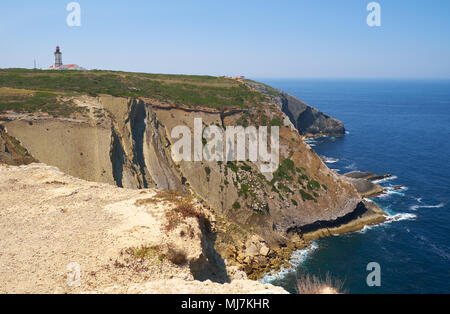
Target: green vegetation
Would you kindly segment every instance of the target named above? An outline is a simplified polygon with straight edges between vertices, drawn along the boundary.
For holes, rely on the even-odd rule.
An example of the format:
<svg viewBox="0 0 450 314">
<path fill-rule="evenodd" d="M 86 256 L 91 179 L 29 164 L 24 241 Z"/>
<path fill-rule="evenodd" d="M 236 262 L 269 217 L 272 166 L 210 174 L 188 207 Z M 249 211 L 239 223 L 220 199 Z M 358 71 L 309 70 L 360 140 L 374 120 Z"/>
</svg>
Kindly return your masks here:
<svg viewBox="0 0 450 314">
<path fill-rule="evenodd" d="M 240 203 L 236 201 L 233 205 L 233 209 L 235 209 L 236 210 L 241 208 L 241 207 Z"/>
<path fill-rule="evenodd" d="M 270 123 L 270 126 L 277 126 L 281 127 L 283 124 L 283 123 L 280 118 L 276 117 L 272 119 Z"/>
<path fill-rule="evenodd" d="M 300 191 L 301 196 L 304 202 L 305 201 L 311 200 L 313 201 L 317 201 L 313 196 L 302 189 Z"/>
<path fill-rule="evenodd" d="M 134 257 L 134 258 L 142 260 L 151 259 L 149 260 L 157 259 L 161 261 L 165 259 L 165 255 L 162 252 L 162 251 L 161 247 L 157 246 L 139 246 L 141 247 L 136 247 L 128 249 L 128 253 Z"/>
<path fill-rule="evenodd" d="M 6 87 L 26 89 L 41 91 L 48 91 L 95 95 L 104 94 L 120 97 L 147 97 L 174 104 L 194 107 L 199 106 L 210 107 L 220 109 L 230 107 L 236 107 L 240 108 L 255 107 L 259 102 L 264 100 L 264 96 L 258 92 L 250 90 L 245 84 L 237 81 L 219 77 L 205 76 L 170 75 L 119 72 L 109 71 L 89 71 L 85 72 L 75 71 L 51 71 L 16 69 L 0 69 L 0 87 Z"/>
<path fill-rule="evenodd" d="M 244 195 L 245 197 L 246 198 L 247 198 L 250 191 L 250 189 L 249 185 L 245 184 L 241 184 L 241 187 L 238 193 L 240 197 L 241 196 Z"/>
<path fill-rule="evenodd" d="M 279 184 L 278 182 L 278 190 L 282 191 L 286 193 L 293 194 L 294 192 L 288 187 L 284 184 L 280 182 Z"/>
<path fill-rule="evenodd" d="M 316 180 L 312 180 L 311 183 L 312 187 L 317 190 L 321 188 L 321 184 L 317 181 Z"/>
<path fill-rule="evenodd" d="M 284 159 L 286 160 L 283 160 L 276 172 L 273 174 L 273 178 L 272 183 L 274 183 L 277 181 L 286 180 L 290 182 L 292 182 L 293 178 L 290 174 L 294 174 L 294 163 L 293 161 L 289 159 Z"/>
<path fill-rule="evenodd" d="M 291 200 L 291 201 L 294 206 L 298 206 L 298 202 L 294 199 Z"/>
<path fill-rule="evenodd" d="M 237 173 L 239 169 L 237 165 L 233 162 L 227 162 L 227 168 L 228 168 L 234 172 Z"/>
<path fill-rule="evenodd" d="M 83 108 L 78 107 L 70 101 L 63 101 L 59 99 L 57 94 L 49 92 L 44 92 L 12 91 L 2 90 L 0 93 L 0 113 L 10 110 L 21 113 L 30 113 L 40 111 L 56 116 L 69 116 L 74 113 L 83 111 Z"/>
</svg>

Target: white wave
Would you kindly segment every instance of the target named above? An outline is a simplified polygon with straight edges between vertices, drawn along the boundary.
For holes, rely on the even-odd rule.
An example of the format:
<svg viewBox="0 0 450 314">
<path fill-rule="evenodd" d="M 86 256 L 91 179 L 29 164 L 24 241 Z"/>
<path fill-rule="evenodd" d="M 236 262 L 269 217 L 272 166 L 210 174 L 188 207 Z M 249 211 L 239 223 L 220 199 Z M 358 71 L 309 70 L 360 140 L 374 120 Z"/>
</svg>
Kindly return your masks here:
<svg viewBox="0 0 450 314">
<path fill-rule="evenodd" d="M 273 282 L 276 280 L 281 280 L 285 278 L 289 274 L 295 272 L 297 267 L 301 264 L 310 256 L 312 252 L 319 248 L 315 241 L 311 241 L 311 246 L 305 249 L 295 251 L 292 255 L 289 261 L 291 267 L 283 267 L 278 271 L 273 271 L 266 274 L 260 281 L 265 284 Z"/>
<path fill-rule="evenodd" d="M 321 158 L 325 161 L 323 162 L 331 164 L 339 162 L 339 159 L 338 158 L 334 158 L 325 156 L 321 156 Z"/>
<path fill-rule="evenodd" d="M 391 215 L 386 216 L 386 221 L 383 223 L 375 225 L 370 226 L 366 226 L 361 230 L 356 232 L 363 234 L 370 230 L 374 229 L 375 228 L 384 226 L 393 222 L 395 222 L 407 220 L 416 220 L 417 218 L 418 217 L 414 214 L 406 213 L 401 213 L 397 214 Z"/>
<path fill-rule="evenodd" d="M 409 220 L 413 220 L 417 219 L 417 215 L 409 213 L 400 213 L 395 215 L 389 216 L 387 217 L 387 221 L 384 223 L 386 224 L 399 221 Z"/>
<path fill-rule="evenodd" d="M 356 165 L 354 162 L 349 165 L 343 168 L 351 170 L 356 170 L 357 168 L 356 169 Z"/>
<path fill-rule="evenodd" d="M 390 186 L 391 187 L 387 187 L 384 193 L 376 197 L 379 198 L 385 198 L 389 197 L 393 195 L 405 196 L 405 194 L 401 192 L 407 191 L 408 189 L 407 187 L 403 187 L 400 189 L 394 189 L 394 187 Z"/>
<path fill-rule="evenodd" d="M 378 180 L 373 181 L 373 183 L 377 184 L 381 184 L 386 182 L 398 179 L 398 177 L 396 176 L 392 176 L 390 177 L 389 177 Z"/>
<path fill-rule="evenodd" d="M 416 211 L 421 208 L 441 208 L 445 206 L 445 204 L 443 203 L 441 203 L 437 205 L 414 205 L 410 207 L 411 210 Z"/>
<path fill-rule="evenodd" d="M 357 232 L 360 233 L 362 233 L 363 234 L 367 232 L 369 230 L 374 229 L 372 228 L 376 227 L 376 225 L 374 226 L 363 226 L 365 227 L 361 230 Z"/>
</svg>

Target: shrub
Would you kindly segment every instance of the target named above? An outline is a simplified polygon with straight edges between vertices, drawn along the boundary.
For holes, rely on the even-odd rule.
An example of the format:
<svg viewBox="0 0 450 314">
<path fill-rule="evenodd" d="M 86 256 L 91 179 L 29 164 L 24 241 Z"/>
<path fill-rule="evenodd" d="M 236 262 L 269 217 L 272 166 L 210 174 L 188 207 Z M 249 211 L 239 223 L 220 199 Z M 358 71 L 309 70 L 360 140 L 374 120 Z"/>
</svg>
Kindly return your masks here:
<svg viewBox="0 0 450 314">
<path fill-rule="evenodd" d="M 316 180 L 312 180 L 311 183 L 312 187 L 315 189 L 319 189 L 321 188 L 321 184 L 317 181 Z"/>
<path fill-rule="evenodd" d="M 245 184 L 241 184 L 241 187 L 238 194 L 240 195 L 238 196 L 240 196 L 244 195 L 245 197 L 246 198 L 247 198 L 250 191 L 250 189 L 249 185 Z"/>
<path fill-rule="evenodd" d="M 237 165 L 233 162 L 228 162 L 227 165 L 228 168 L 234 172 L 237 173 L 238 171 L 239 170 Z"/>
<path fill-rule="evenodd" d="M 346 292 L 343 289 L 344 284 L 341 281 L 332 279 L 328 272 L 324 280 L 322 280 L 316 276 L 305 275 L 307 274 L 302 275 L 297 278 L 297 282 L 296 289 L 298 294 L 341 294 Z"/>
<path fill-rule="evenodd" d="M 315 201 L 315 198 L 313 196 L 302 189 L 300 189 L 300 193 L 303 201 L 306 201 L 311 200 Z"/>
<path fill-rule="evenodd" d="M 161 247 L 157 246 L 147 246 L 141 245 L 143 246 L 132 248 L 131 247 L 128 251 L 134 258 L 143 260 L 148 259 L 153 259 L 158 258 L 161 262 L 165 257 L 165 256 L 162 252 L 162 251 Z"/>
<path fill-rule="evenodd" d="M 271 126 L 277 126 L 281 127 L 283 123 L 282 122 L 280 118 L 276 117 L 275 117 L 271 120 L 270 125 Z"/>
<path fill-rule="evenodd" d="M 236 210 L 241 208 L 241 207 L 240 203 L 236 201 L 233 205 L 232 208 Z"/>
<path fill-rule="evenodd" d="M 290 182 L 292 182 L 293 178 L 288 174 L 293 173 L 294 173 L 294 163 L 293 161 L 289 159 L 284 159 L 277 170 L 273 175 L 273 179 L 272 181 L 274 182 L 282 180 L 286 180 Z"/>
<path fill-rule="evenodd" d="M 166 212 L 167 225 L 165 227 L 165 231 L 171 231 L 175 229 L 184 219 L 189 218 L 196 218 L 199 222 L 202 220 L 207 222 L 207 218 L 204 213 L 195 206 L 191 197 L 185 197 L 181 198 L 177 196 L 175 199 L 169 200 L 175 204 L 175 207 L 171 210 Z"/>
</svg>

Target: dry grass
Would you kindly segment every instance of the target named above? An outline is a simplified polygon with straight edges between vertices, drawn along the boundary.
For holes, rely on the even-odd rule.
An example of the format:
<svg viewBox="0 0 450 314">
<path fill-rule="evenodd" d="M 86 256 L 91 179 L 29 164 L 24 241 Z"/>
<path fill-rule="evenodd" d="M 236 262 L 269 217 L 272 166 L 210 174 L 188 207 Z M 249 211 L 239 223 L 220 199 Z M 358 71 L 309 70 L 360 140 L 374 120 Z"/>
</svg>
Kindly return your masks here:
<svg viewBox="0 0 450 314">
<path fill-rule="evenodd" d="M 166 231 L 170 231 L 176 228 L 181 222 L 187 218 L 196 218 L 200 221 L 202 219 L 206 219 L 205 214 L 196 207 L 193 202 L 192 198 L 189 198 L 180 200 L 176 203 L 176 207 L 166 213 L 166 217 L 168 222 L 165 228 Z"/>
<path fill-rule="evenodd" d="M 138 206 L 153 205 L 162 202 L 178 203 L 184 196 L 178 192 L 176 191 L 162 190 L 164 191 L 159 191 L 157 194 L 150 198 L 146 199 L 140 199 L 135 202 L 135 205 Z"/>
<path fill-rule="evenodd" d="M 201 220 L 207 220 L 206 216 L 198 207 L 194 202 L 194 198 L 190 195 L 184 195 L 180 193 L 175 191 L 164 190 L 159 192 L 151 198 L 137 200 L 134 205 L 139 206 L 152 205 L 164 202 L 175 205 L 172 209 L 166 212 L 167 225 L 163 228 L 168 232 L 176 229 L 179 224 L 187 218 L 196 218 L 200 221 Z"/>
<path fill-rule="evenodd" d="M 165 256 L 162 252 L 162 251 L 161 247 L 157 246 L 139 246 L 141 247 L 130 248 L 125 252 L 137 259 L 139 259 L 143 260 L 148 259 L 152 260 L 157 258 L 158 260 L 162 261 L 165 257 Z"/>
<path fill-rule="evenodd" d="M 125 251 L 125 253 L 133 257 L 133 259 L 139 262 L 143 262 L 147 261 L 160 263 L 165 260 L 169 261 L 176 265 L 183 265 L 186 261 L 186 253 L 182 251 L 169 246 L 165 249 L 160 246 L 143 246 L 130 248 Z"/>
<path fill-rule="evenodd" d="M 313 276 L 305 274 L 297 278 L 297 284 L 296 289 L 298 294 L 344 294 L 345 292 L 343 289 L 344 283 L 338 280 L 334 280 L 328 272 L 324 280 L 316 276 Z"/>
<path fill-rule="evenodd" d="M 26 96 L 34 94 L 35 91 L 31 90 L 19 89 L 10 88 L 6 87 L 0 87 L 0 96 Z"/>
</svg>

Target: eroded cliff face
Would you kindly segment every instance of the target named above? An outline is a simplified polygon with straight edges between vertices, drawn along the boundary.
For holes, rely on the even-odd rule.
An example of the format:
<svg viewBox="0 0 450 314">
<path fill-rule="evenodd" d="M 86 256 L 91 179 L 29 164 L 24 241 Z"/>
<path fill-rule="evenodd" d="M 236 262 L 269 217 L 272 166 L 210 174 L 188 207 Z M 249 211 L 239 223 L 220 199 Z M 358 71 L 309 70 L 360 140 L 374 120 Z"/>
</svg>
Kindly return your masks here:
<svg viewBox="0 0 450 314">
<path fill-rule="evenodd" d="M 262 93 L 273 101 L 289 118 L 300 134 L 308 137 L 329 136 L 341 136 L 345 135 L 345 128 L 342 122 L 327 115 L 308 105 L 296 97 L 290 95 L 278 90 L 272 88 L 266 85 L 256 82 L 250 81 L 246 84 Z"/>
<path fill-rule="evenodd" d="M 11 165 L 25 165 L 38 161 L 33 158 L 29 152 L 24 148 L 23 148 L 17 140 L 7 134 L 3 126 L 0 123 L 0 163 Z"/>
<path fill-rule="evenodd" d="M 218 252 L 231 263 L 241 267 L 255 279 L 266 271 L 280 266 L 294 249 L 304 247 L 309 239 L 358 229 L 367 224 L 378 222 L 383 219 L 382 214 L 367 208 L 353 186 L 327 167 L 303 140 L 302 134 L 323 130 L 341 130 L 340 124 L 331 119 L 320 115 L 311 126 L 302 120 L 302 114 L 309 111 L 314 116 L 315 112 L 308 108 L 301 114 L 296 99 L 285 98 L 289 100 L 281 109 L 276 101 L 269 101 L 254 109 L 221 111 L 205 108 L 181 108 L 149 99 L 121 98 L 106 96 L 92 97 L 85 96 L 72 99 L 78 105 L 88 109 L 86 114 L 78 119 L 64 119 L 36 114 L 10 114 L 3 117 L 3 125 L 9 136 L 14 137 L 39 161 L 57 167 L 67 174 L 90 181 L 107 183 L 130 189 L 157 188 L 161 190 L 173 190 L 197 196 L 217 218 L 217 233 L 214 245 Z M 267 125 L 272 121 L 283 121 L 280 130 L 280 167 L 274 174 L 261 173 L 259 165 L 248 162 L 228 162 L 186 161 L 176 162 L 172 159 L 171 150 L 175 140 L 171 138 L 172 128 L 182 125 L 187 126 L 194 135 L 194 118 L 202 118 L 204 127 L 214 125 L 224 130 L 227 126 L 246 125 Z M 353 223 L 363 217 L 364 223 Z"/>
</svg>

